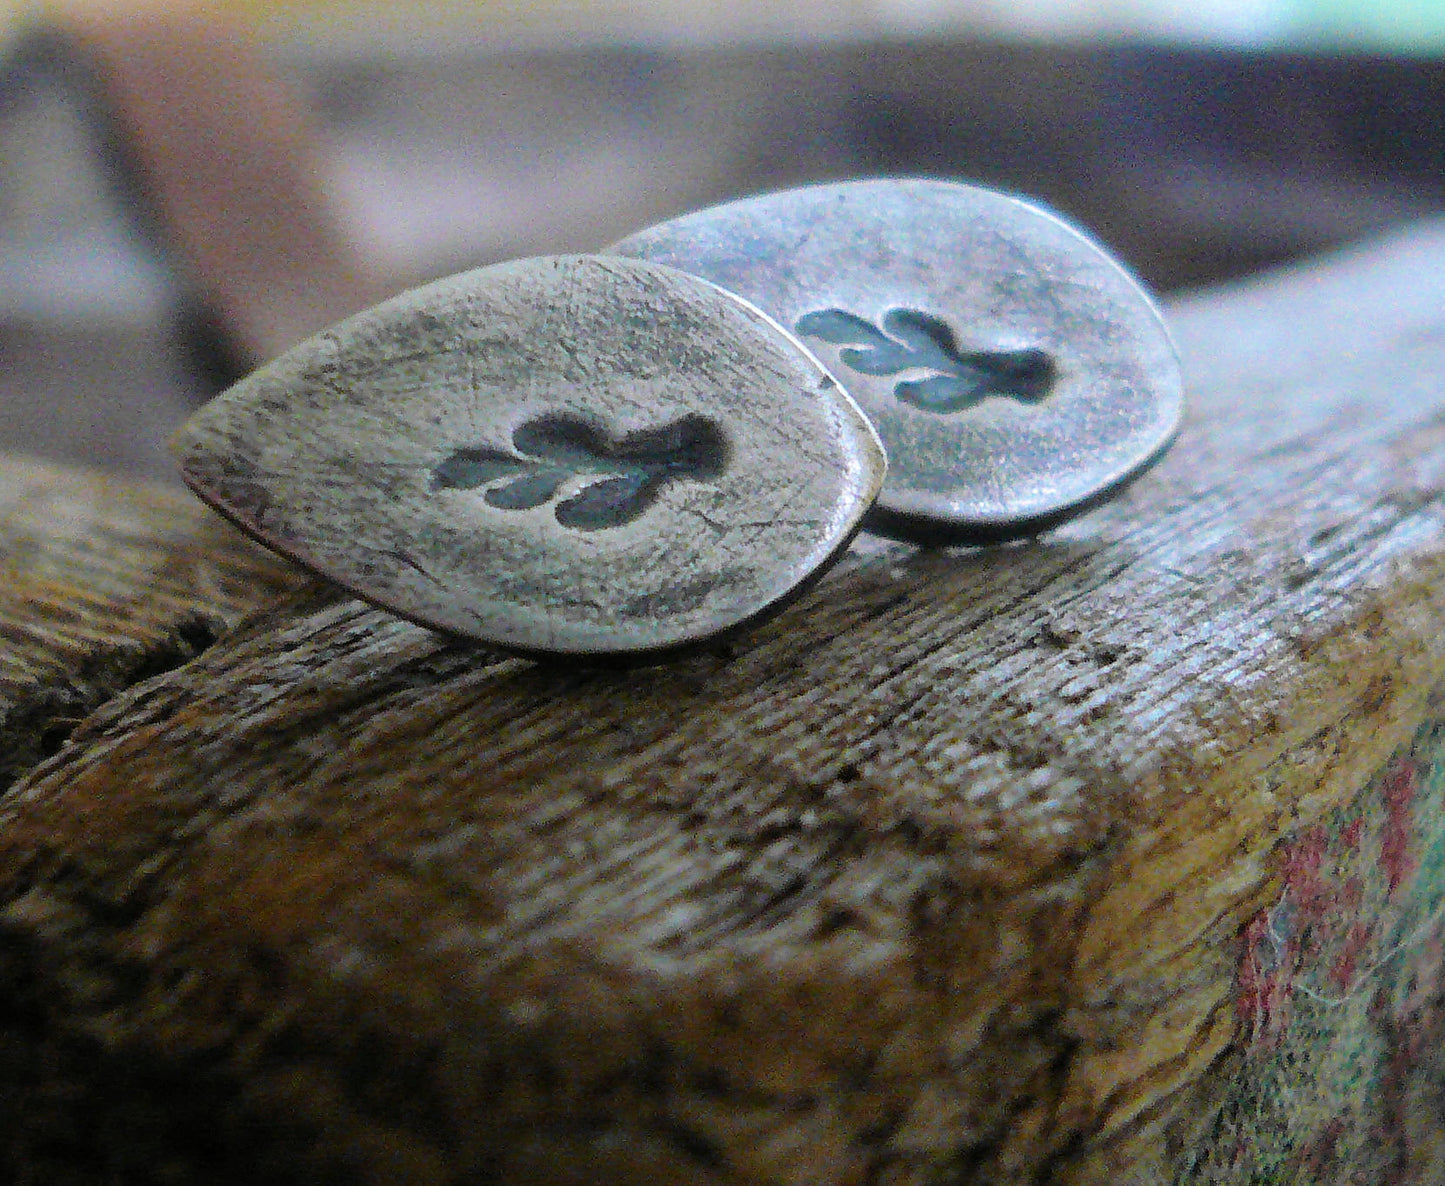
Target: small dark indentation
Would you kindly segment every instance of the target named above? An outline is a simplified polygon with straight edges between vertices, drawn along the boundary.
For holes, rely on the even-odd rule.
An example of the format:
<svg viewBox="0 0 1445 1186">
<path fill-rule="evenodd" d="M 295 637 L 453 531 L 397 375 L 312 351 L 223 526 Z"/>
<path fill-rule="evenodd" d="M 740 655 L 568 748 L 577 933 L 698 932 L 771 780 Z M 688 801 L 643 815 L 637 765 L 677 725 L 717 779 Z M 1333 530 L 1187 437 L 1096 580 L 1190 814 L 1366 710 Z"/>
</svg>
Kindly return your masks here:
<svg viewBox="0 0 1445 1186">
<path fill-rule="evenodd" d="M 200 654 L 210 647 L 218 638 L 218 628 L 215 623 L 197 615 L 179 621 L 173 628 L 173 635 L 166 645 L 146 653 L 130 673 L 129 683 L 137 683 L 172 670 Z"/>
<path fill-rule="evenodd" d="M 853 910 L 839 905 L 826 910 L 818 921 L 813 934 L 814 939 L 823 939 L 849 929 L 860 928 L 860 916 Z"/>
<path fill-rule="evenodd" d="M 924 410 L 944 415 L 965 410 L 993 396 L 1030 404 L 1042 403 L 1051 393 L 1057 379 L 1057 368 L 1051 356 L 1039 349 L 964 352 L 959 348 L 953 330 L 941 319 L 919 310 L 897 307 L 884 315 L 881 328 L 861 317 L 837 308 L 807 313 L 796 322 L 796 331 L 843 347 L 838 355 L 844 364 L 862 375 L 889 376 L 912 370 L 931 372 L 923 377 L 897 380 L 893 393 L 901 401 Z"/>
<path fill-rule="evenodd" d="M 1044 622 L 1039 629 L 1039 640 L 1045 645 L 1060 650 L 1066 650 L 1078 642 L 1080 637 L 1077 632 L 1054 622 Z"/>
<path fill-rule="evenodd" d="M 36 743 L 36 752 L 41 760 L 51 758 L 62 749 L 74 730 L 78 720 L 59 720 L 50 722 L 41 732 Z"/>
<path fill-rule="evenodd" d="M 587 531 L 617 527 L 636 519 L 650 506 L 666 483 L 676 479 L 707 480 L 721 475 L 727 466 L 727 443 L 720 427 L 704 417 L 692 414 L 667 425 L 614 439 L 587 421 L 564 416 L 543 416 L 517 427 L 512 440 L 518 455 L 486 447 L 462 448 L 442 460 L 433 472 L 431 490 L 487 488 L 484 502 L 499 510 L 530 510 L 554 500 L 567 482 L 580 478 L 585 482 L 579 491 L 557 504 L 554 515 L 561 526 Z"/>
<path fill-rule="evenodd" d="M 218 636 L 218 631 L 215 623 L 199 617 L 194 617 L 181 621 L 175 628 L 175 632 L 181 643 L 190 648 L 193 655 L 198 655 L 213 645 Z"/>
<path fill-rule="evenodd" d="M 917 820 L 911 816 L 903 816 L 893 823 L 891 830 L 910 845 L 916 846 L 920 844 L 925 834 L 924 830 Z"/>
</svg>

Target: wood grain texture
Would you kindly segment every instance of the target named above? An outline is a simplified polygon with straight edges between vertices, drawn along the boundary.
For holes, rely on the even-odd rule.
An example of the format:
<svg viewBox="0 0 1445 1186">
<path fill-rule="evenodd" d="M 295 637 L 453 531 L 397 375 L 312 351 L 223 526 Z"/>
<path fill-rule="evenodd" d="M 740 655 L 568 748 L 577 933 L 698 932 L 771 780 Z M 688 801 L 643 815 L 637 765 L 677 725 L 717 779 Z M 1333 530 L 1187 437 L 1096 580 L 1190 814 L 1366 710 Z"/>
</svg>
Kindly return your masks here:
<svg viewBox="0 0 1445 1186">
<path fill-rule="evenodd" d="M 0 786 L 62 744 L 71 727 L 116 691 L 185 662 L 257 603 L 306 584 L 291 569 L 231 531 L 184 494 L 24 458 L 0 458 L 0 739 Z"/>
<path fill-rule="evenodd" d="M 1315 1126 L 1241 1105 L 1271 1074 L 1259 1060 L 1262 990 L 1261 913 L 1306 893 L 1289 856 L 1314 833 L 1381 805 L 1349 852 L 1404 854 L 1416 835 L 1390 815 L 1392 764 L 1420 749 L 1445 671 L 1445 228 L 1433 227 L 1348 258 L 1173 307 L 1193 405 L 1176 452 L 1117 502 L 1037 541 L 994 551 L 929 551 L 866 540 L 804 600 L 728 649 L 653 670 L 605 673 L 496 657 L 328 594 L 277 602 L 183 665 L 117 693 L 0 800 L 0 995 L 8 1170 L 49 1181 L 680 1182 L 1310 1182 Z M 1411 1136 L 1389 1170 L 1407 1182 L 1430 1146 L 1420 1080 L 1403 1076 L 1392 1089 Z M 1248 1146 L 1266 1126 L 1285 1147 L 1269 1164 L 1214 1155 L 1226 1140 Z M 1403 922 L 1403 949 L 1419 955 L 1433 935 Z M 1356 875 L 1380 883 L 1391 864 L 1359 856 Z M 1418 860 L 1407 893 L 1439 899 Z"/>
</svg>

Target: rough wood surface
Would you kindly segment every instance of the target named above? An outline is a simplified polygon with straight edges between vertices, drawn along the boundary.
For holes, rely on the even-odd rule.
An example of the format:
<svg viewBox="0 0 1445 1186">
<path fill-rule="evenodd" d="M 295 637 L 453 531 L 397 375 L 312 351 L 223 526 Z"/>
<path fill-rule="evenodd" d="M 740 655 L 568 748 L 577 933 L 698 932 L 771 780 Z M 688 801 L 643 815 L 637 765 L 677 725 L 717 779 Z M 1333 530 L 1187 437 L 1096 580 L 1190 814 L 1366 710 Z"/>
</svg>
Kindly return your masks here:
<svg viewBox="0 0 1445 1186">
<path fill-rule="evenodd" d="M 62 744 L 71 727 L 96 706 L 121 689 L 188 660 L 259 600 L 306 584 L 293 570 L 237 535 L 185 495 L 28 459 L 8 458 L 0 465 L 0 745 L 0 788 Z"/>
<path fill-rule="evenodd" d="M 1429 228 L 1356 256 L 1174 306 L 1192 409 L 1177 451 L 1117 502 L 1035 542 L 993 551 L 930 551 L 866 541 L 804 600 L 728 649 L 655 670 L 604 673 L 496 657 L 323 592 L 278 601 L 184 664 L 116 693 L 0 800 L 0 1053 L 9 1175 L 17 1181 L 721 1182 L 1114 1182 L 1439 1181 L 1440 892 L 1436 689 L 1445 673 L 1445 228 Z M 212 597 L 200 587 L 148 621 L 182 621 Z M 4 644 L 27 665 L 47 650 L 17 632 Z M 140 635 L 120 616 L 114 646 Z"/>
</svg>

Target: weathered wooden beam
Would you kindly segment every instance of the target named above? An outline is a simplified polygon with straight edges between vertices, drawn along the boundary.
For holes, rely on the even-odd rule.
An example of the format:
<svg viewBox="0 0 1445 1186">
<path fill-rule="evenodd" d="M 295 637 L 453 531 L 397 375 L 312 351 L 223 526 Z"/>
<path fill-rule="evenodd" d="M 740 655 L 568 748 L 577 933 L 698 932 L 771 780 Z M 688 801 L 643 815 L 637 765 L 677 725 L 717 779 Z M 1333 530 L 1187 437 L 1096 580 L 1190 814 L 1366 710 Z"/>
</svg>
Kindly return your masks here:
<svg viewBox="0 0 1445 1186">
<path fill-rule="evenodd" d="M 1173 306 L 1193 404 L 1174 455 L 1113 504 L 1033 542 L 994 550 L 931 551 L 867 540 L 805 599 L 730 647 L 646 671 L 604 672 L 497 657 L 284 577 L 195 513 L 136 495 L 137 526 L 101 536 L 54 596 L 21 591 L 6 607 L 5 662 L 34 678 L 0 686 L 7 705 L 79 682 L 76 656 L 159 650 L 173 667 L 132 685 L 118 677 L 75 702 L 98 707 L 52 756 L 39 754 L 32 711 L 0 810 L 0 1057 L 7 1174 L 16 1180 L 640 1183 L 1437 1181 L 1445 1167 L 1437 1050 L 1445 1030 L 1445 788 L 1439 702 L 1445 652 L 1445 227 L 1428 227 L 1363 252 Z M 62 618 L 92 567 L 115 573 L 110 609 L 55 645 L 27 625 Z M 194 658 L 165 641 L 200 614 L 219 628 Z M 36 557 L 65 553 L 64 534 L 36 527 L 18 533 Z M 197 576 L 145 560 L 170 548 Z"/>
</svg>

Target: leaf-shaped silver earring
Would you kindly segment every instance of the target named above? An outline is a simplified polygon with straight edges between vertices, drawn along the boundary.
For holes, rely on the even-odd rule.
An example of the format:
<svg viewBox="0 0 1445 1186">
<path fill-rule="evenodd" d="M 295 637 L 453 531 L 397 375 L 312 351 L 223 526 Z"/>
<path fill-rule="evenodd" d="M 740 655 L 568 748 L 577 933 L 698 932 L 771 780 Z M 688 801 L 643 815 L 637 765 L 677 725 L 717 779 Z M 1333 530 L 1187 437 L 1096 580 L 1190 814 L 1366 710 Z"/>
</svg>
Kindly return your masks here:
<svg viewBox="0 0 1445 1186">
<path fill-rule="evenodd" d="M 417 621 L 525 653 L 644 656 L 707 639 L 777 608 L 843 550 L 883 484 L 883 449 L 865 417 L 802 344 L 756 309 L 702 280 L 661 266 L 617 258 L 574 256 L 520 261 L 471 272 L 404 294 L 302 344 L 201 409 L 177 437 L 183 475 L 196 492 L 257 538 L 368 599 Z"/>
<path fill-rule="evenodd" d="M 1136 282 L 1091 239 L 1041 208 L 996 192 L 943 180 L 877 180 L 802 188 L 743 200 L 684 216 L 637 233 L 610 250 L 690 271 L 750 300 L 792 330 L 828 365 L 874 423 L 889 453 L 889 479 L 867 525 L 880 531 L 929 542 L 987 542 L 1036 532 L 1092 505 L 1144 471 L 1172 442 L 1183 412 L 1178 361 L 1158 311 Z"/>
</svg>

